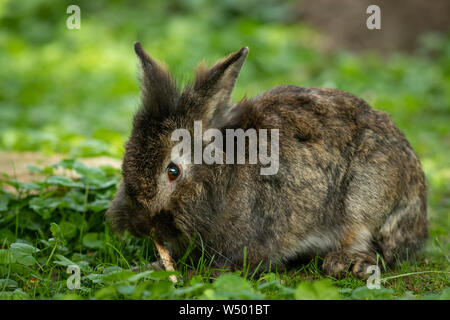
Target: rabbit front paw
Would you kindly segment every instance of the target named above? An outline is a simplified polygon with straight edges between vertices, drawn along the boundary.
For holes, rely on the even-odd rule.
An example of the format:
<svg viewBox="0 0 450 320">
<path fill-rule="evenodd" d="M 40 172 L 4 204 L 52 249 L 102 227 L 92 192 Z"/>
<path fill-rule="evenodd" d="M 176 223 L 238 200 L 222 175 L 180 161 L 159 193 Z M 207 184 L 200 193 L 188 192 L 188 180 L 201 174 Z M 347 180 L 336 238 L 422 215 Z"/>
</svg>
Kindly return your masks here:
<svg viewBox="0 0 450 320">
<path fill-rule="evenodd" d="M 361 252 L 349 250 L 342 250 L 329 253 L 325 258 L 323 262 L 322 268 L 325 274 L 335 277 L 340 278 L 344 276 L 349 272 L 355 277 L 359 278 L 363 278 L 369 276 L 366 272 L 368 267 L 372 265 L 377 265 L 376 260 L 374 256 L 368 253 Z"/>
</svg>

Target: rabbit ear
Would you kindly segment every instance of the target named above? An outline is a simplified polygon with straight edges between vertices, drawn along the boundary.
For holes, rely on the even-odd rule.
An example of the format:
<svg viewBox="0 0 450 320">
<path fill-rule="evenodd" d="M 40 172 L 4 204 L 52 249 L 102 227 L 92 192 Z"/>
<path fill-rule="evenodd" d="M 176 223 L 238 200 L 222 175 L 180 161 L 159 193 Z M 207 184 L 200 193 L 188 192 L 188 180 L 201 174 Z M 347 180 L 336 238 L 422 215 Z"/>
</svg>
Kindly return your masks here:
<svg viewBox="0 0 450 320">
<path fill-rule="evenodd" d="M 175 111 L 179 96 L 175 82 L 171 77 L 168 72 L 153 60 L 145 51 L 139 42 L 135 42 L 134 47 L 135 51 L 140 60 L 142 69 L 142 102 L 144 110 L 152 117 L 158 118 L 171 113 Z"/>
<path fill-rule="evenodd" d="M 236 81 L 242 66 L 247 56 L 249 51 L 248 47 L 243 47 L 238 51 L 231 54 L 226 58 L 216 63 L 209 71 L 202 66 L 198 68 L 194 86 L 194 90 L 198 93 L 199 96 L 205 99 L 202 112 L 204 119 L 208 122 L 211 127 L 219 127 L 225 123 L 231 108 L 229 101 Z"/>
</svg>

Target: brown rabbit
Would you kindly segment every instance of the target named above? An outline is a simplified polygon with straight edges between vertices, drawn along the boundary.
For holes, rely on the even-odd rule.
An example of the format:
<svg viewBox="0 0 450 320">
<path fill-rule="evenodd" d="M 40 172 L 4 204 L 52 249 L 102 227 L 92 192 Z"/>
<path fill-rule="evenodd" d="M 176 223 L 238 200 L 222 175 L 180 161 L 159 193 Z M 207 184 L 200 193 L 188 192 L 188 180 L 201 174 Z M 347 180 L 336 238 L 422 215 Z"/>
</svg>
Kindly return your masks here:
<svg viewBox="0 0 450 320">
<path fill-rule="evenodd" d="M 323 269 L 326 274 L 337 276 L 348 270 L 360 277 L 365 275 L 366 267 L 377 263 L 377 252 L 388 265 L 412 254 L 422 245 L 428 234 L 425 179 L 419 160 L 408 142 L 386 113 L 373 109 L 364 101 L 346 92 L 330 89 L 279 86 L 251 99 L 244 99 L 235 104 L 230 102 L 230 96 L 241 68 L 248 54 L 248 48 L 244 47 L 215 64 L 212 68 L 199 67 L 193 84 L 188 86 L 180 93 L 170 75 L 136 43 L 135 48 L 143 69 L 142 106 L 134 117 L 133 128 L 123 159 L 123 180 L 107 213 L 108 217 L 117 231 L 129 230 L 133 235 L 141 237 L 152 236 L 155 241 L 167 244 L 170 254 L 176 259 L 181 256 L 194 235 L 201 239 L 205 252 L 219 266 L 242 267 L 244 251 L 251 266 L 275 264 L 282 267 L 291 267 L 318 254 L 323 257 Z M 176 129 L 183 128 L 192 133 L 195 120 L 202 120 L 203 129 L 216 128 L 223 132 L 227 129 L 279 129 L 279 169 L 275 175 L 260 175 L 261 164 L 197 164 L 175 163 L 170 154 L 177 141 L 172 141 L 171 134 Z"/>
</svg>

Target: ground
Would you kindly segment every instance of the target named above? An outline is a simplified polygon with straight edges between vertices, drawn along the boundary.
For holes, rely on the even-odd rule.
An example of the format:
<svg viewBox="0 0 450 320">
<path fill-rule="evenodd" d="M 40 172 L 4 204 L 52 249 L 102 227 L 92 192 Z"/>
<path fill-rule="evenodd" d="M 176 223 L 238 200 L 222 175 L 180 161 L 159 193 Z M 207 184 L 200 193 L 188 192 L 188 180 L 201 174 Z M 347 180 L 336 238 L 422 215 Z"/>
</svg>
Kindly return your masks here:
<svg viewBox="0 0 450 320">
<path fill-rule="evenodd" d="M 15 179 L 10 180 L 4 176 L 4 185 L 14 189 L 10 192 L 2 191 L 0 195 L 0 209 L 4 214 L 0 222 L 0 235 L 3 239 L 3 247 L 0 251 L 0 299 L 84 299 L 174 299 L 189 298 L 212 299 L 425 299 L 449 299 L 448 249 L 440 240 L 446 241 L 445 237 L 432 237 L 418 259 L 406 262 L 394 269 L 385 271 L 381 263 L 381 285 L 379 289 L 368 289 L 367 279 L 356 279 L 349 274 L 339 279 L 325 276 L 320 268 L 322 257 L 317 257 L 311 262 L 293 270 L 282 272 L 274 271 L 252 274 L 244 263 L 241 271 L 231 273 L 213 269 L 209 260 L 191 261 L 187 258 L 178 261 L 176 274 L 180 282 L 173 284 L 169 278 L 173 273 L 148 269 L 149 265 L 157 259 L 151 239 L 137 240 L 128 235 L 120 237 L 113 235 L 105 223 L 103 214 L 109 203 L 120 177 L 117 159 L 105 157 L 84 159 L 92 165 L 101 165 L 101 169 L 90 167 L 72 159 L 63 159 L 59 156 L 45 157 L 39 153 L 8 153 L 2 152 L 2 169 L 9 169 L 9 173 L 15 172 Z M 80 284 L 79 289 L 67 285 L 69 276 L 67 272 L 69 266 L 73 266 L 80 271 Z M 40 163 L 40 167 L 34 166 L 29 167 L 33 173 L 28 173 L 23 169 L 27 163 Z"/>
</svg>

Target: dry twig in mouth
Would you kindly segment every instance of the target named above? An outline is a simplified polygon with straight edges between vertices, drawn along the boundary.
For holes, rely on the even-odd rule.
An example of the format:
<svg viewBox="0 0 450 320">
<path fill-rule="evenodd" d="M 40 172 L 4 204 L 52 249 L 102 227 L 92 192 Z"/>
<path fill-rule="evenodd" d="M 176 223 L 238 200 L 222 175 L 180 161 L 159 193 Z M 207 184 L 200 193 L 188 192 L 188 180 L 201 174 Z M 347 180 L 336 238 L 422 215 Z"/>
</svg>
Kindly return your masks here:
<svg viewBox="0 0 450 320">
<path fill-rule="evenodd" d="M 160 257 L 165 269 L 168 271 L 175 271 L 174 267 L 174 263 L 167 248 L 156 241 L 154 241 L 155 244 Z M 173 283 L 177 283 L 177 279 L 175 275 L 170 275 L 169 278 Z"/>
</svg>

